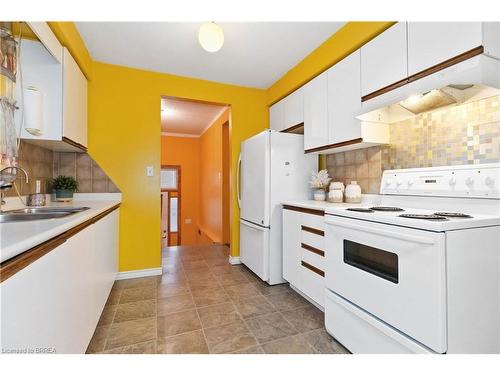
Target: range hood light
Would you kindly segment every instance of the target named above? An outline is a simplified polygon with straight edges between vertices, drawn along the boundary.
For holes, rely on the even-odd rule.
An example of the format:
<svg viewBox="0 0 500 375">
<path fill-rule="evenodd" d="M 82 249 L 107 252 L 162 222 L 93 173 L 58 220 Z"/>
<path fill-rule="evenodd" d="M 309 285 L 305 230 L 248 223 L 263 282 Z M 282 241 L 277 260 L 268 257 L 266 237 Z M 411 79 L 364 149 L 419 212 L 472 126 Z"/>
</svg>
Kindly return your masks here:
<svg viewBox="0 0 500 375">
<path fill-rule="evenodd" d="M 402 107 L 406 109 L 414 114 L 418 114 L 427 111 L 452 104 L 457 103 L 456 99 L 442 90 L 438 89 L 435 89 L 420 95 L 414 95 L 405 100 L 402 101 L 398 104 Z"/>
</svg>

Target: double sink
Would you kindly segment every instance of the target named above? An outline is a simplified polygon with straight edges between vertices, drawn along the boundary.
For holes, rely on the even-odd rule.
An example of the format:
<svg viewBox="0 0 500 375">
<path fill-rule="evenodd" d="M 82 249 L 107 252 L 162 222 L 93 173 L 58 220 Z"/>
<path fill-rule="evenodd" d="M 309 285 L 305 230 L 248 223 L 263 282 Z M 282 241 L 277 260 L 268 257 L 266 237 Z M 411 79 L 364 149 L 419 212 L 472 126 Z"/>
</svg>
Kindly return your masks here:
<svg viewBox="0 0 500 375">
<path fill-rule="evenodd" d="M 63 218 L 89 209 L 89 207 L 44 207 L 42 208 L 26 208 L 3 212 L 0 213 L 0 223 L 19 222 L 41 220 L 59 218 Z"/>
</svg>

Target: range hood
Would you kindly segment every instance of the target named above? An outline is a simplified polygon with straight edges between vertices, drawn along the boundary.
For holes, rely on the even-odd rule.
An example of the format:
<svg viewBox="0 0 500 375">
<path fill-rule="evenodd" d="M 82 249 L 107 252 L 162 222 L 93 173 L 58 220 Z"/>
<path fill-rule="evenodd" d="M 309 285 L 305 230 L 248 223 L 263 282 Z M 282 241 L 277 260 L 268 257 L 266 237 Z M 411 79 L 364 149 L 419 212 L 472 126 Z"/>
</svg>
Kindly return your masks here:
<svg viewBox="0 0 500 375">
<path fill-rule="evenodd" d="M 493 96 L 500 95 L 500 61 L 485 55 L 480 55 L 437 72 L 364 102 L 362 106 L 362 112 L 358 117 L 361 121 L 384 123 L 388 124 L 405 120 L 425 112 L 452 105 L 458 105 L 479 100 Z"/>
</svg>

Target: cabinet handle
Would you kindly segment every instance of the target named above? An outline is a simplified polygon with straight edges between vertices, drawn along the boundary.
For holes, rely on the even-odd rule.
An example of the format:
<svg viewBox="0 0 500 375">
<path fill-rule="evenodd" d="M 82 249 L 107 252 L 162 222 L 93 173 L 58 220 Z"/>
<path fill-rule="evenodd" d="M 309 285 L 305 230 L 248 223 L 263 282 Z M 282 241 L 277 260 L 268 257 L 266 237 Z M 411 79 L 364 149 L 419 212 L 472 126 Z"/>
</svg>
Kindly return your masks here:
<svg viewBox="0 0 500 375">
<path fill-rule="evenodd" d="M 302 243 L 301 242 L 301 247 L 304 249 L 321 256 L 323 257 L 325 256 L 325 252 L 321 250 L 306 244 Z"/>
<path fill-rule="evenodd" d="M 324 237 L 325 233 L 324 231 L 317 229 L 302 225 L 301 226 L 301 230 L 309 232 L 317 235 L 322 236 Z"/>
<path fill-rule="evenodd" d="M 306 268 L 319 275 L 324 278 L 325 272 L 313 266 L 306 262 L 302 261 L 301 260 L 301 265 Z"/>
</svg>

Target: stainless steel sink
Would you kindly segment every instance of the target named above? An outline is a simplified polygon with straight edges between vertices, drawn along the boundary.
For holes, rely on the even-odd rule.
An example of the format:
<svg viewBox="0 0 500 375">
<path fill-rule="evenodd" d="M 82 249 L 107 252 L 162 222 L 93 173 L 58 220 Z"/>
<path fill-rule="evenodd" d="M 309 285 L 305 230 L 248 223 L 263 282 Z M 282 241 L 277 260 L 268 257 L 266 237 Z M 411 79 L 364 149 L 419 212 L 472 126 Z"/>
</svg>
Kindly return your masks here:
<svg viewBox="0 0 500 375">
<path fill-rule="evenodd" d="M 31 221 L 51 219 L 67 217 L 76 213 L 84 211 L 89 209 L 89 207 L 44 207 L 42 208 L 27 208 L 9 211 L 0 213 L 0 223 L 17 222 Z"/>
</svg>

